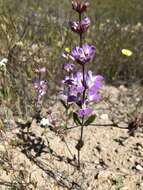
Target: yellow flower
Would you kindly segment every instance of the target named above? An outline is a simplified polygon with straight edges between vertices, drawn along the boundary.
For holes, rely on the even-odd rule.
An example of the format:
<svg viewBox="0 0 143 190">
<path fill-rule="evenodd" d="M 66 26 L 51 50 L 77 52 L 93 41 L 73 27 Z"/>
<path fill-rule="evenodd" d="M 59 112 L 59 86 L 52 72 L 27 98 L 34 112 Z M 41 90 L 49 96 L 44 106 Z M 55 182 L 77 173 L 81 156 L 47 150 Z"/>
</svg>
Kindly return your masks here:
<svg viewBox="0 0 143 190">
<path fill-rule="evenodd" d="M 70 48 L 67 47 L 63 50 L 65 50 L 65 52 L 69 53 L 70 52 Z"/>
<path fill-rule="evenodd" d="M 128 56 L 128 57 L 132 55 L 133 53 L 131 50 L 127 49 L 122 49 L 122 51 L 121 51 L 123 55 Z"/>
</svg>

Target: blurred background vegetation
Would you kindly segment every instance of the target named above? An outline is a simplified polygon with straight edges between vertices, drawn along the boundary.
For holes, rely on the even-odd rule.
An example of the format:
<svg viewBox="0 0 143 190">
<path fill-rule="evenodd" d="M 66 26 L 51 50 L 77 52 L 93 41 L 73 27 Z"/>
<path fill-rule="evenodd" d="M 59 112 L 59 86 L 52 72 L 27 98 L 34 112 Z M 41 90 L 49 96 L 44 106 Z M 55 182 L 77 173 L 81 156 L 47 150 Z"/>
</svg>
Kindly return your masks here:
<svg viewBox="0 0 143 190">
<path fill-rule="evenodd" d="M 71 0 L 0 0 L 0 60 L 3 58 L 8 58 L 8 62 L 6 65 L 7 70 L 6 73 L 0 72 L 0 97 L 2 108 L 4 105 L 14 112 L 14 115 L 26 116 L 32 113 L 34 97 L 34 90 L 32 86 L 32 81 L 35 76 L 34 68 L 38 66 L 44 66 L 47 68 L 47 72 L 44 77 L 49 81 L 47 96 L 48 97 L 55 93 L 55 89 L 57 89 L 60 80 L 63 76 L 62 69 L 62 64 L 64 61 L 61 55 L 64 48 L 68 47 L 71 48 L 77 44 L 78 36 L 70 31 L 68 27 L 68 21 L 76 19 L 76 15 L 71 8 Z M 96 53 L 94 59 L 88 66 L 91 69 L 96 73 L 102 74 L 105 78 L 106 83 L 117 85 L 124 84 L 129 86 L 135 83 L 142 82 L 143 76 L 143 4 L 142 0 L 90 0 L 90 6 L 86 14 L 92 19 L 92 24 L 88 32 L 85 37 L 85 41 L 96 45 Z M 130 49 L 133 53 L 131 57 L 124 56 L 121 52 L 122 49 Z M 2 111 L 1 115 L 8 113 Z"/>
</svg>

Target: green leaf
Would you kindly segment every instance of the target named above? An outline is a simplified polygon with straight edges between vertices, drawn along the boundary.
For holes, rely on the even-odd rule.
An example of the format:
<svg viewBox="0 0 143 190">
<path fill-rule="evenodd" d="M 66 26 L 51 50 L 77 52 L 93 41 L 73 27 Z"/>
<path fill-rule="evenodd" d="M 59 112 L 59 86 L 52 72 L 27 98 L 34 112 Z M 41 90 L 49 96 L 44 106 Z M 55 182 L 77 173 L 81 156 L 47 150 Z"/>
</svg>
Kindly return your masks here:
<svg viewBox="0 0 143 190">
<path fill-rule="evenodd" d="M 69 119 L 72 118 L 73 114 L 73 112 L 71 110 L 68 116 L 69 116 Z"/>
<path fill-rule="evenodd" d="M 76 125 L 82 125 L 82 124 L 77 114 L 78 113 L 73 112 L 73 119 Z"/>
<path fill-rule="evenodd" d="M 96 115 L 92 115 L 85 121 L 84 126 L 87 126 L 91 124 L 92 122 L 93 124 L 94 119 L 95 121 Z"/>
<path fill-rule="evenodd" d="M 65 108 L 66 110 L 69 109 L 70 105 L 68 105 L 62 100 L 60 100 L 62 104 Z"/>
</svg>

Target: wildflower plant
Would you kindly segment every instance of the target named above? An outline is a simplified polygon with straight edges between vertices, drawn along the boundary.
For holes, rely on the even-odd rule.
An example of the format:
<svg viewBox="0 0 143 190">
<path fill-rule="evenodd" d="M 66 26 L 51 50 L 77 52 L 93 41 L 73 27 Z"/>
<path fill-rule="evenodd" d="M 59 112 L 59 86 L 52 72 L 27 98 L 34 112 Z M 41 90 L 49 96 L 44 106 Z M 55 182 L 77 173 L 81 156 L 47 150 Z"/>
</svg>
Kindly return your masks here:
<svg viewBox="0 0 143 190">
<path fill-rule="evenodd" d="M 95 46 L 84 42 L 84 34 L 89 28 L 91 22 L 89 17 L 83 15 L 87 9 L 90 3 L 78 0 L 72 0 L 72 6 L 73 10 L 78 13 L 79 18 L 78 21 L 69 21 L 69 25 L 72 31 L 78 34 L 79 40 L 79 44 L 73 48 L 69 51 L 64 51 L 63 57 L 67 59 L 67 62 L 63 65 L 63 69 L 67 72 L 67 74 L 62 82 L 62 89 L 60 93 L 60 97 L 67 110 L 71 106 L 69 105 L 75 104 L 78 110 L 73 111 L 73 119 L 76 125 L 81 126 L 80 137 L 76 146 L 77 152 L 78 152 L 77 159 L 77 168 L 80 169 L 80 153 L 82 148 L 84 144 L 83 137 L 83 133 L 84 127 L 90 125 L 94 121 L 96 116 L 92 114 L 93 110 L 92 103 L 95 102 L 99 102 L 101 96 L 99 91 L 102 85 L 103 76 L 99 75 L 93 75 L 92 71 L 87 71 L 86 66 L 92 59 L 96 51 Z M 76 64 L 80 65 L 81 70 L 76 71 Z"/>
<path fill-rule="evenodd" d="M 40 66 L 38 69 L 37 67 L 34 71 L 37 76 L 33 81 L 34 87 L 36 92 L 35 105 L 36 117 L 37 121 L 41 120 L 40 114 L 41 112 L 42 102 L 43 98 L 46 94 L 47 88 L 48 83 L 47 80 L 44 79 L 43 76 L 46 71 L 46 68 L 44 67 L 41 68 Z"/>
</svg>

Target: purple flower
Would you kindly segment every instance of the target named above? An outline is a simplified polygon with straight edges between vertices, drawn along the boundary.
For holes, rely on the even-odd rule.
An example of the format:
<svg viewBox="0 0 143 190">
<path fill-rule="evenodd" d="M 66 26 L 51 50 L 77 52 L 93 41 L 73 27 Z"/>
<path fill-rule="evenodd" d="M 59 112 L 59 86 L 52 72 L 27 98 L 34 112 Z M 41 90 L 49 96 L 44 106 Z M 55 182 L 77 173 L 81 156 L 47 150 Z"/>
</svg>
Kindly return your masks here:
<svg viewBox="0 0 143 190">
<path fill-rule="evenodd" d="M 80 34 L 84 32 L 86 32 L 90 25 L 90 19 L 87 17 L 85 17 L 81 22 L 77 21 L 71 21 L 69 24 L 72 31 Z"/>
<path fill-rule="evenodd" d="M 91 60 L 95 52 L 95 47 L 91 45 L 87 44 L 85 44 L 81 47 L 77 46 L 76 47 L 72 49 L 71 54 L 71 55 L 79 64 L 83 64 Z"/>
<path fill-rule="evenodd" d="M 101 98 L 101 96 L 99 92 L 97 91 L 94 90 L 96 89 L 89 89 L 87 97 L 89 102 L 96 101 L 94 102 L 99 102 Z"/>
<path fill-rule="evenodd" d="M 40 82 L 37 78 L 34 82 L 34 86 L 36 90 L 37 96 L 36 101 L 37 99 L 37 103 L 39 103 L 42 97 L 46 94 L 47 88 L 47 80 L 40 80 Z"/>
<path fill-rule="evenodd" d="M 82 73 L 80 72 L 74 72 L 76 73 L 72 73 L 68 76 L 65 76 L 65 78 L 62 82 L 62 84 L 69 84 L 67 85 L 82 87 L 83 86 L 82 83 Z"/>
<path fill-rule="evenodd" d="M 88 71 L 86 75 L 86 84 L 88 88 L 90 88 L 94 86 L 97 90 L 102 86 L 102 82 L 104 78 L 102 77 L 104 76 L 98 75 L 93 76 L 92 71 Z"/>
<path fill-rule="evenodd" d="M 79 98 L 77 96 L 73 95 L 69 95 L 67 101 L 70 102 L 78 102 L 79 100 L 78 101 Z"/>
<path fill-rule="evenodd" d="M 66 63 L 63 65 L 63 69 L 68 72 L 74 71 L 73 70 L 75 66 L 74 64 L 70 63 Z"/>
<path fill-rule="evenodd" d="M 78 111 L 78 116 L 80 117 L 87 116 L 91 114 L 93 110 L 92 108 L 88 107 L 85 105 L 81 106 L 83 107 Z"/>
<path fill-rule="evenodd" d="M 85 87 L 83 84 L 83 77 L 81 72 L 71 73 L 71 75 L 70 76 L 66 76 L 62 83 L 64 86 L 63 94 L 64 98 L 66 96 L 65 100 L 68 102 L 73 102 L 77 103 L 89 103 L 93 101 L 98 102 L 101 98 L 101 96 L 99 90 L 100 89 L 102 85 L 103 77 L 100 75 L 95 75 L 95 77 L 92 73 L 92 71 L 87 71 L 89 72 L 85 73 Z M 84 89 L 85 91 L 85 98 L 84 102 L 83 101 L 83 95 Z M 86 88 L 86 91 L 85 89 Z"/>
<path fill-rule="evenodd" d="M 81 31 L 80 30 L 80 26 L 79 21 L 70 21 L 69 24 L 70 27 L 73 32 L 75 32 L 80 33 Z"/>
<path fill-rule="evenodd" d="M 82 2 L 79 0 L 73 0 L 72 3 L 73 10 L 77 11 L 77 12 L 81 13 L 85 11 L 86 11 L 86 10 L 89 5 L 89 3 L 87 2 Z"/>
<path fill-rule="evenodd" d="M 80 26 L 81 24 L 81 28 L 83 32 L 86 32 L 89 27 L 91 22 L 90 21 L 89 17 L 84 17 L 83 21 L 82 19 Z"/>
<path fill-rule="evenodd" d="M 62 101 L 67 102 L 68 98 L 68 93 L 65 92 L 65 91 L 61 91 L 60 90 L 59 95 L 60 100 L 64 100 Z"/>
<path fill-rule="evenodd" d="M 86 85 L 88 90 L 87 94 L 87 98 L 90 103 L 90 101 L 94 101 L 98 102 L 100 100 L 101 96 L 99 92 L 100 87 L 101 89 L 103 78 L 104 80 L 103 76 L 99 75 L 94 76 L 92 75 L 92 71 L 88 71 L 87 75 L 86 76 Z"/>
<path fill-rule="evenodd" d="M 82 83 L 82 73 L 80 72 L 76 72 L 78 73 L 72 73 L 68 76 L 66 76 L 64 80 L 62 82 L 63 87 L 64 87 L 62 91 L 60 93 L 61 98 L 63 99 L 63 97 L 64 97 L 66 101 L 71 102 L 76 102 L 76 103 L 81 101 L 81 94 L 83 93 L 84 89 L 84 87 Z M 62 97 L 61 95 L 62 93 Z M 66 99 L 65 97 L 66 95 Z"/>
</svg>

